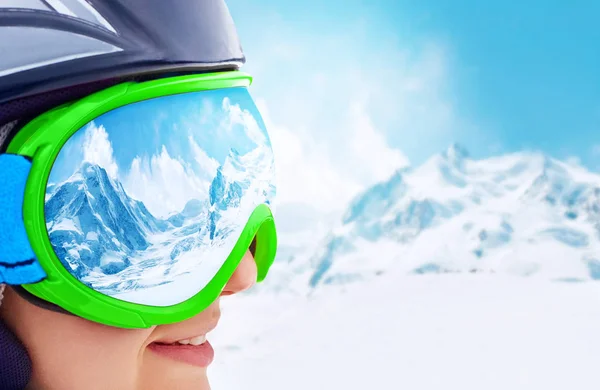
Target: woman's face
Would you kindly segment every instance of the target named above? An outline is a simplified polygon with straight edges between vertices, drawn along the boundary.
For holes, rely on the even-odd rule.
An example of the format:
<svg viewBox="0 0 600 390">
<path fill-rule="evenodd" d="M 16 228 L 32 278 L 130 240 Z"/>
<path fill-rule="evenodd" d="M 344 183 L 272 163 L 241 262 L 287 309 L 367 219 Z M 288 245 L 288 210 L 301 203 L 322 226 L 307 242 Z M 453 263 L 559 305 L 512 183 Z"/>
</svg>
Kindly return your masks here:
<svg viewBox="0 0 600 390">
<path fill-rule="evenodd" d="M 212 359 L 210 346 L 200 358 L 194 353 L 195 359 L 186 358 L 182 353 L 170 353 L 168 347 L 161 347 L 155 343 L 170 343 L 180 340 L 204 335 L 212 330 L 218 323 L 220 316 L 219 299 L 198 315 L 184 322 L 145 329 L 121 329 L 98 324 L 79 318 L 42 309 L 29 303 L 8 288 L 2 306 L 2 317 L 8 326 L 23 343 L 28 350 L 33 364 L 33 378 L 30 389 L 52 390 L 107 389 L 121 390 L 184 389 L 205 390 L 210 388 L 207 377 L 207 367 Z M 253 285 L 257 276 L 257 270 L 252 255 L 248 251 L 221 295 L 231 295 L 247 289 Z"/>
</svg>

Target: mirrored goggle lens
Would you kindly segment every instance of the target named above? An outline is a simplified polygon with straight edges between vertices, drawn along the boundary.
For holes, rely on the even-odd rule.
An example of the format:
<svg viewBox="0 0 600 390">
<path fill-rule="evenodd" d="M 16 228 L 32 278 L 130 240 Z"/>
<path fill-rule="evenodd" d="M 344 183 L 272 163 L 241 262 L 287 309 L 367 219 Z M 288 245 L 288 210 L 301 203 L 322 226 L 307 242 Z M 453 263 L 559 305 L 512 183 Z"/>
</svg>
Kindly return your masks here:
<svg viewBox="0 0 600 390">
<path fill-rule="evenodd" d="M 76 132 L 62 148 L 52 168 L 46 191 L 45 216 L 50 240 L 56 254 L 67 270 L 80 281 L 103 294 L 128 302 L 156 306 L 167 306 L 183 302 L 201 291 L 217 273 L 231 252 L 250 216 L 258 205 L 271 203 L 275 194 L 273 152 L 263 122 L 246 88 L 232 88 L 168 96 L 135 103 L 111 111 L 97 118 Z"/>
</svg>

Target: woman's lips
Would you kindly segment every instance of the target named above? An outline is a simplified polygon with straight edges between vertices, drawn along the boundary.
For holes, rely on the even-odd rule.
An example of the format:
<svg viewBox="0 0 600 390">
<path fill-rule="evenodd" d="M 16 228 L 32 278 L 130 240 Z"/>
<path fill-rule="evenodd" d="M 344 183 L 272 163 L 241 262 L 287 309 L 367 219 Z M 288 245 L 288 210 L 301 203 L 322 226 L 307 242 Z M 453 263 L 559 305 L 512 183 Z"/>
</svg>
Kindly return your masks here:
<svg viewBox="0 0 600 390">
<path fill-rule="evenodd" d="M 208 341 L 206 341 L 200 345 L 182 344 L 177 343 L 171 344 L 151 343 L 148 347 L 151 351 L 168 358 L 196 366 L 206 368 L 211 364 L 214 358 L 214 349 Z"/>
</svg>

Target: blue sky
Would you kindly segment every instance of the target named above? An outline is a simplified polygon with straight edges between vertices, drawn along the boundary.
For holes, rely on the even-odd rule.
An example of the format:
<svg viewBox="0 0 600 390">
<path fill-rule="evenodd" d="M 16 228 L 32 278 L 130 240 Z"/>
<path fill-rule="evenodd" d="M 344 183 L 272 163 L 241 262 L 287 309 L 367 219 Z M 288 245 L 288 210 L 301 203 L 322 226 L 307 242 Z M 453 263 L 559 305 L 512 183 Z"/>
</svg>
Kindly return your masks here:
<svg viewBox="0 0 600 390">
<path fill-rule="evenodd" d="M 543 149 L 557 156 L 578 155 L 584 160 L 595 163 L 592 145 L 600 143 L 600 59 L 598 18 L 600 14 L 600 3 L 593 1 L 564 2 L 540 0 L 519 3 L 502 1 L 475 2 L 469 1 L 438 2 L 425 0 L 410 8 L 417 14 L 427 15 L 417 29 L 444 36 L 452 47 L 454 83 L 453 88 L 457 93 L 462 112 L 486 131 L 495 132 L 507 149 L 526 147 Z"/>
<path fill-rule="evenodd" d="M 317 198 L 329 207 L 339 201 L 341 193 L 352 193 L 388 175 L 406 160 L 417 164 L 456 141 L 464 144 L 475 157 L 526 149 L 537 149 L 562 159 L 575 157 L 595 171 L 600 165 L 600 81 L 600 29 L 597 21 L 600 14 L 600 3 L 592 1 L 566 2 L 536 0 L 523 3 L 499 1 L 392 1 L 374 0 L 281 2 L 272 0 L 228 0 L 248 61 L 245 69 L 256 77 L 253 91 L 272 128 L 274 143 L 296 152 L 296 161 L 287 155 L 280 158 L 286 176 L 329 185 L 329 192 L 299 184 L 299 179 L 282 182 L 284 197 L 291 202 Z M 305 165 L 305 174 L 294 168 L 301 162 Z"/>
</svg>

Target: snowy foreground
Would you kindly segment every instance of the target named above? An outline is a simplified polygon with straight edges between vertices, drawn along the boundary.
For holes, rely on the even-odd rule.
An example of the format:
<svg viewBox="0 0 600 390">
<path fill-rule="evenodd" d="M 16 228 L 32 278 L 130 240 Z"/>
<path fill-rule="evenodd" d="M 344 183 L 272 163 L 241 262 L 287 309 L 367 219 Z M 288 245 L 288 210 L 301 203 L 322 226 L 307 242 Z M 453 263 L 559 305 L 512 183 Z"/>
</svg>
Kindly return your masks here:
<svg viewBox="0 0 600 390">
<path fill-rule="evenodd" d="M 305 390 L 334 389 L 407 389 L 516 390 L 523 389 L 600 390 L 600 282 L 579 283 L 553 282 L 540 279 L 504 276 L 462 274 L 411 276 L 385 274 L 369 282 L 348 285 L 343 289 L 324 286 L 309 297 L 268 291 L 224 299 L 222 320 L 218 330 L 209 337 L 216 350 L 216 360 L 209 373 L 213 389 Z"/>
</svg>

